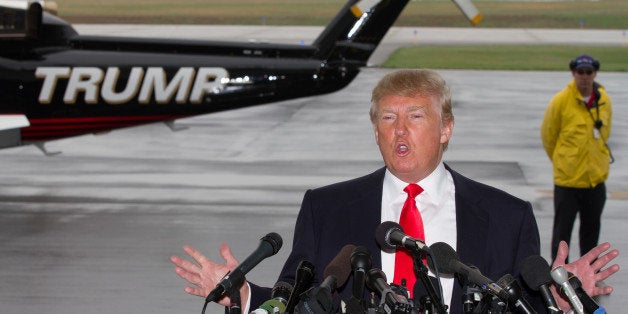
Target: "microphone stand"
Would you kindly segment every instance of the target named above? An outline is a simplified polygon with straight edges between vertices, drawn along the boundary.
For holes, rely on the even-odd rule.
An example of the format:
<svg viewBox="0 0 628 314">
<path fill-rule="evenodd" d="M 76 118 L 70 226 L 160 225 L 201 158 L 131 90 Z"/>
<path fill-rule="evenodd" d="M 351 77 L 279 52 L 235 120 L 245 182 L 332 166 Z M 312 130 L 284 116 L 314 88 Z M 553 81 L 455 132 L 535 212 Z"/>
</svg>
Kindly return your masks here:
<svg viewBox="0 0 628 314">
<path fill-rule="evenodd" d="M 491 307 L 492 313 L 499 314 L 506 314 L 507 312 L 507 304 L 502 300 L 498 297 L 489 295 L 488 297 L 492 297 L 491 300 Z"/>
<path fill-rule="evenodd" d="M 463 311 L 464 314 L 470 314 L 477 313 L 482 310 L 485 306 L 484 302 L 482 302 L 485 297 L 482 290 L 475 284 L 469 282 L 467 276 L 458 276 L 458 278 L 463 287 L 463 293 L 462 297 Z"/>
<path fill-rule="evenodd" d="M 228 308 L 228 313 L 231 314 L 241 314 L 241 299 L 239 289 L 236 287 L 231 287 L 235 289 L 229 289 L 227 292 L 229 293 L 231 302 L 230 306 Z"/>
<path fill-rule="evenodd" d="M 434 308 L 434 313 L 443 314 L 447 314 L 445 307 L 439 296 L 436 292 L 432 283 L 428 275 L 428 268 L 423 264 L 422 259 L 422 253 L 417 251 L 413 250 L 414 270 L 415 276 L 420 279 L 422 283 L 426 288 L 429 298 L 423 298 L 430 300 L 425 300 L 429 305 L 429 309 Z M 421 304 L 425 307 L 428 306 L 428 304 Z M 420 303 L 424 302 L 423 300 L 419 300 Z M 414 290 L 414 287 L 411 288 Z"/>
<path fill-rule="evenodd" d="M 432 301 L 430 297 L 426 295 L 425 295 L 421 297 L 420 302 L 420 312 L 418 313 L 428 314 L 432 314 L 436 313 L 436 310 L 435 305 Z"/>
<path fill-rule="evenodd" d="M 231 281 L 227 281 L 228 284 L 218 286 L 212 290 L 206 299 L 204 306 L 202 310 L 202 314 L 204 314 L 207 306 L 209 302 L 216 301 L 220 297 L 225 294 L 230 296 L 231 303 L 230 304 L 225 312 L 229 314 L 241 314 L 241 299 L 240 295 L 239 288 L 231 284 Z M 237 270 L 228 272 L 225 276 L 230 276 L 235 279 L 236 277 L 235 282 L 239 281 L 241 276 L 243 282 L 244 279 L 244 275 L 241 271 Z"/>
<path fill-rule="evenodd" d="M 463 287 L 463 313 L 466 314 L 472 314 L 475 307 L 474 304 L 474 292 L 473 288 L 470 287 L 468 283 L 465 283 Z"/>
</svg>

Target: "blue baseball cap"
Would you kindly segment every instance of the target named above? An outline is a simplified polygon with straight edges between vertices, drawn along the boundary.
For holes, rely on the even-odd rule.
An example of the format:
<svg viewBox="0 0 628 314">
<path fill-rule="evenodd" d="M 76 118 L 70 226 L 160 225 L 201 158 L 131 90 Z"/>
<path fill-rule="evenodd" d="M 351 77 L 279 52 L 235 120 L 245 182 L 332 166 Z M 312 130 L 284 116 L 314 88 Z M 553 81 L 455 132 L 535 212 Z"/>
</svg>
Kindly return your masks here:
<svg viewBox="0 0 628 314">
<path fill-rule="evenodd" d="M 588 68 L 592 69 L 596 71 L 599 69 L 600 65 L 599 61 L 589 55 L 585 54 L 578 55 L 575 59 L 571 60 L 569 65 L 571 70 L 574 70 L 582 68 Z"/>
</svg>

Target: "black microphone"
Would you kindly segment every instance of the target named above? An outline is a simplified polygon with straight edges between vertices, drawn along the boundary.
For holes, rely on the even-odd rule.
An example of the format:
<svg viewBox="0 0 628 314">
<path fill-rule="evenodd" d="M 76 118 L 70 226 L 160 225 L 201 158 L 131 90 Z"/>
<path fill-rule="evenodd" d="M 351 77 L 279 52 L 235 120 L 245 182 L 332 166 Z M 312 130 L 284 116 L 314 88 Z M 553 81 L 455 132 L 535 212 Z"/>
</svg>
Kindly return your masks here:
<svg viewBox="0 0 628 314">
<path fill-rule="evenodd" d="M 524 298 L 521 292 L 521 287 L 517 280 L 510 274 L 506 274 L 497 281 L 497 284 L 506 292 L 509 297 L 508 306 L 514 311 L 521 314 L 528 314 L 537 313 Z"/>
<path fill-rule="evenodd" d="M 351 255 L 350 260 L 353 271 L 353 278 L 352 295 L 349 300 L 346 301 L 347 313 L 364 313 L 365 309 L 364 294 L 367 272 L 372 268 L 372 259 L 370 251 L 365 246 L 356 246 Z"/>
<path fill-rule="evenodd" d="M 338 253 L 327 266 L 324 270 L 323 275 L 325 279 L 321 285 L 321 287 L 327 288 L 330 292 L 334 292 L 338 286 L 342 286 L 346 281 L 351 273 L 351 254 L 355 249 L 355 245 L 351 244 L 347 244 Z"/>
<path fill-rule="evenodd" d="M 249 314 L 272 314 L 277 313 L 281 314 L 286 313 L 286 307 L 289 298 L 293 290 L 293 286 L 285 282 L 280 281 L 275 284 L 272 290 L 271 295 L 271 299 L 263 303 L 259 308 Z"/>
<path fill-rule="evenodd" d="M 398 223 L 390 221 L 386 221 L 377 226 L 375 239 L 383 251 L 391 251 L 395 250 L 397 246 L 401 246 L 413 252 L 420 252 L 429 253 L 428 248 L 423 241 L 411 237 L 404 233 L 403 229 Z"/>
<path fill-rule="evenodd" d="M 584 314 L 584 307 L 580 299 L 576 293 L 573 287 L 570 283 L 568 279 L 568 273 L 563 266 L 559 266 L 551 270 L 550 274 L 555 283 L 560 286 L 562 294 L 568 299 L 572 306 L 573 311 L 577 314 Z"/>
<path fill-rule="evenodd" d="M 522 261 L 520 272 L 524 281 L 532 290 L 540 292 L 549 314 L 563 314 L 563 311 L 559 309 L 555 299 L 549 288 L 552 282 L 552 279 L 550 274 L 551 268 L 547 261 L 541 255 L 531 255 Z"/>
<path fill-rule="evenodd" d="M 295 285 L 293 290 L 289 298 L 288 303 L 286 306 L 286 313 L 293 313 L 295 306 L 298 304 L 301 294 L 307 290 L 310 286 L 314 276 L 314 266 L 311 262 L 306 260 L 302 260 L 299 264 L 295 276 Z"/>
<path fill-rule="evenodd" d="M 387 282 L 385 273 L 379 269 L 375 268 L 372 268 L 368 271 L 366 284 L 369 289 L 378 293 L 380 297 L 380 306 L 386 307 L 386 313 L 411 313 L 412 309 L 412 304 L 408 301 L 406 297 L 395 293 Z"/>
<path fill-rule="evenodd" d="M 444 274 L 455 274 L 462 277 L 461 281 L 466 280 L 477 285 L 482 289 L 485 290 L 501 299 L 506 303 L 510 297 L 508 293 L 504 291 L 501 287 L 490 279 L 484 276 L 477 268 L 468 266 L 460 261 L 455 250 L 449 245 L 443 242 L 437 242 L 430 246 L 431 255 L 439 271 Z M 435 269 L 432 263 L 432 259 L 428 259 L 429 268 Z"/>
<path fill-rule="evenodd" d="M 605 309 L 586 293 L 586 291 L 582 288 L 582 284 L 578 277 L 573 274 L 573 273 L 568 272 L 569 282 L 575 290 L 576 294 L 581 301 L 585 310 L 585 312 L 593 314 L 604 314 L 606 313 Z"/>
<path fill-rule="evenodd" d="M 320 286 L 311 288 L 303 294 L 302 298 L 295 308 L 295 313 L 308 313 L 312 314 L 329 313 L 336 313 L 335 309 L 336 305 L 332 297 L 332 293 L 335 292 L 336 288 L 343 285 L 348 278 L 351 272 L 350 256 L 356 245 L 348 244 L 343 247 L 327 266 L 323 273 L 324 279 Z"/>
<path fill-rule="evenodd" d="M 218 301 L 226 292 L 230 292 L 234 289 L 238 289 L 243 283 L 245 279 L 245 275 L 254 267 L 264 259 L 277 253 L 282 245 L 282 239 L 279 234 L 272 232 L 261 238 L 261 241 L 259 247 L 241 263 L 234 269 L 226 274 L 217 285 L 209 294 L 206 299 L 206 302 Z"/>
</svg>

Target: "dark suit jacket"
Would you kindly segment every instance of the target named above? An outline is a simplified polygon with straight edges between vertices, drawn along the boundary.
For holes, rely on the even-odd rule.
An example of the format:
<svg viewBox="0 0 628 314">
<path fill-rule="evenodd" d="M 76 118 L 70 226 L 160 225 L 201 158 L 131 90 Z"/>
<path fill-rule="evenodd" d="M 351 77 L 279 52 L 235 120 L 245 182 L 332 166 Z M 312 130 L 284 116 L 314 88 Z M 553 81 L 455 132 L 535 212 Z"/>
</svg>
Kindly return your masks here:
<svg viewBox="0 0 628 314">
<path fill-rule="evenodd" d="M 313 286 L 317 286 L 322 281 L 324 269 L 346 244 L 368 247 L 372 255 L 373 268 L 381 268 L 381 250 L 375 240 L 375 230 L 380 225 L 382 193 L 385 167 L 370 174 L 359 178 L 307 191 L 304 197 L 295 227 L 292 251 L 278 280 L 294 284 L 295 273 L 299 263 L 303 260 L 311 261 L 316 267 L 316 277 Z M 540 243 L 538 230 L 530 203 L 517 198 L 495 188 L 476 182 L 465 177 L 447 167 L 451 173 L 454 181 L 457 225 L 457 252 L 460 260 L 466 264 L 477 266 L 486 277 L 497 280 L 507 273 L 519 278 L 519 263 L 527 256 L 540 254 Z M 270 298 L 269 290 L 252 285 L 251 310 Z M 450 313 L 461 313 L 461 287 L 456 279 Z M 338 289 L 344 300 L 351 295 L 352 280 L 350 279 Z M 534 306 L 543 309 L 542 304 L 537 300 L 531 300 Z"/>
</svg>

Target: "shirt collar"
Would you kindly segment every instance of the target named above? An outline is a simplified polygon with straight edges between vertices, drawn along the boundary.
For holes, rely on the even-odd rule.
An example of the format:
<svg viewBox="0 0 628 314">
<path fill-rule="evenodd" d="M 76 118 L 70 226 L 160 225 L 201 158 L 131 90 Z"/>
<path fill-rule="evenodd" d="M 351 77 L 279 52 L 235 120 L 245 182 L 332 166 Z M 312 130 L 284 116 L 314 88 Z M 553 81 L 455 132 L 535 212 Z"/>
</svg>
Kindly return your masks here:
<svg viewBox="0 0 628 314">
<path fill-rule="evenodd" d="M 445 187 L 447 178 L 447 171 L 442 160 L 431 174 L 430 173 L 427 177 L 420 181 L 415 183 L 422 187 L 423 191 L 418 197 L 425 197 L 425 200 L 439 206 L 439 201 L 444 199 L 446 191 Z M 388 195 L 406 194 L 403 190 L 409 183 L 403 181 L 395 176 L 387 169 L 384 179 L 384 189 L 387 189 Z"/>
</svg>

